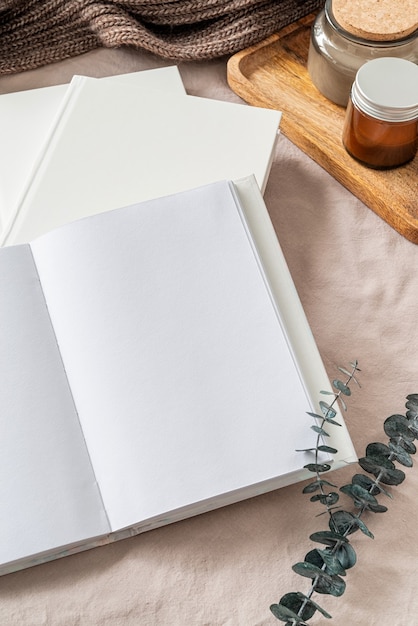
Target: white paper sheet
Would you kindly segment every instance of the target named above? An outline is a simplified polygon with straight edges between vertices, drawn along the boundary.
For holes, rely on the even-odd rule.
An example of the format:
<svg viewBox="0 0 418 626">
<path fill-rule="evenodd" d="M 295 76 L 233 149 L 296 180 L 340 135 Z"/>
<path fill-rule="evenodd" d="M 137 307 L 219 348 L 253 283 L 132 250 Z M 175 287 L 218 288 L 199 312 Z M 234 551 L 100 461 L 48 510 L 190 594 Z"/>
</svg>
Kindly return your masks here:
<svg viewBox="0 0 418 626">
<path fill-rule="evenodd" d="M 311 408 L 304 391 L 232 193 L 227 182 L 81 220 L 34 241 L 32 247 L 77 408 L 113 530 L 183 506 L 301 468 L 302 460 L 296 449 L 313 443 L 313 433 L 307 428 L 305 411 Z"/>
<path fill-rule="evenodd" d="M 27 245 L 0 250 L 0 374 L 0 501 L 1 505 L 0 526 L 0 564 L 12 561 L 108 532 L 109 528 L 59 353 L 30 249 Z"/>
</svg>

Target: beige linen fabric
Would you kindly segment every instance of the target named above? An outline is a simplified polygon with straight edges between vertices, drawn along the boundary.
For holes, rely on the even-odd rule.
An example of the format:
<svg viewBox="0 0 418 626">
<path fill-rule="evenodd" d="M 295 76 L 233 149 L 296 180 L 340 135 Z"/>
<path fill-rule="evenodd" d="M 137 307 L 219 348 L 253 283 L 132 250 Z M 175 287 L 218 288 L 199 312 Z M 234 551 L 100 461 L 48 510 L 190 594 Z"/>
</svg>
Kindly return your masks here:
<svg viewBox="0 0 418 626">
<path fill-rule="evenodd" d="M 0 578 L 0 625 L 9 626 L 266 626 L 280 623 L 271 616 L 268 606 L 290 590 L 308 591 L 309 582 L 293 573 L 291 567 L 313 547 L 308 535 L 327 526 L 324 517 L 315 517 L 320 509 L 302 494 L 299 484 L 129 539 Z M 400 236 L 283 136 L 280 137 L 264 198 L 330 378 L 335 376 L 337 366 L 357 357 L 360 361 L 362 390 L 353 389 L 346 418 L 357 452 L 362 455 L 367 442 L 384 440 L 382 421 L 393 413 L 403 413 L 406 394 L 418 391 L 417 361 L 418 337 L 418 247 Z M 366 519 L 375 536 L 373 541 L 358 533 L 351 538 L 358 555 L 358 564 L 347 573 L 347 589 L 343 597 L 315 596 L 321 605 L 333 615 L 333 621 L 318 617 L 309 622 L 317 626 L 394 626 L 418 624 L 418 595 L 415 590 L 418 573 L 418 468 L 406 469 L 407 480 L 393 491 L 394 500 L 383 499 L 390 511 Z M 101 76 L 160 66 L 164 62 L 151 54 L 127 49 L 99 50 L 31 72 L 0 78 L 0 93 L 68 81 L 74 73 Z M 225 59 L 211 61 L 183 63 L 179 66 L 188 93 L 232 101 L 240 100 L 227 86 Z M 355 468 L 346 468 L 331 475 L 339 485 L 348 482 Z M 2 503 L 2 515 L 7 515 L 7 503 Z"/>
</svg>

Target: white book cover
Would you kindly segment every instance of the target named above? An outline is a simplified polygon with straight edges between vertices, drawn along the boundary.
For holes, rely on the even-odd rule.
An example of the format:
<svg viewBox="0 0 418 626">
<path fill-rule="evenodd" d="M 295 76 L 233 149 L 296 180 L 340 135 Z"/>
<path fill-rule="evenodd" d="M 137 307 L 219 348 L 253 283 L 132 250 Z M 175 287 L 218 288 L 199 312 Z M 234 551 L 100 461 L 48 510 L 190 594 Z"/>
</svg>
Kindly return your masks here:
<svg viewBox="0 0 418 626">
<path fill-rule="evenodd" d="M 5 505 L 0 521 L 0 574 L 137 533 L 274 489 L 309 476 L 302 466 L 311 460 L 310 453 L 298 453 L 295 449 L 310 447 L 316 441 L 306 411 L 318 410 L 316 395 L 330 386 L 254 177 L 236 185 L 225 181 L 85 218 L 59 228 L 30 243 L 0 249 L 0 318 L 0 350 L 2 435 L 0 439 L 0 499 Z M 340 453 L 336 466 L 355 460 L 355 453 L 341 416 L 338 432 Z"/>
<path fill-rule="evenodd" d="M 64 84 L 0 95 L 0 233 L 6 223 L 10 221 L 18 203 L 24 185 L 37 165 L 37 159 L 52 127 L 68 88 L 68 84 Z M 100 79 L 111 83 L 116 90 L 120 81 L 132 83 L 145 90 L 156 90 L 161 93 L 174 93 L 186 95 L 179 71 L 176 65 L 107 77 Z"/>
<path fill-rule="evenodd" d="M 37 165 L 22 190 L 16 214 L 5 226 L 0 244 L 5 245 L 27 242 L 45 232 L 74 219 L 144 200 L 210 183 L 220 179 L 237 179 L 253 173 L 262 191 L 266 184 L 280 121 L 281 112 L 192 96 L 183 96 L 172 93 L 163 97 L 150 89 L 146 92 L 135 85 L 122 83 L 115 86 L 108 81 L 77 76 L 72 82 L 49 140 Z"/>
</svg>

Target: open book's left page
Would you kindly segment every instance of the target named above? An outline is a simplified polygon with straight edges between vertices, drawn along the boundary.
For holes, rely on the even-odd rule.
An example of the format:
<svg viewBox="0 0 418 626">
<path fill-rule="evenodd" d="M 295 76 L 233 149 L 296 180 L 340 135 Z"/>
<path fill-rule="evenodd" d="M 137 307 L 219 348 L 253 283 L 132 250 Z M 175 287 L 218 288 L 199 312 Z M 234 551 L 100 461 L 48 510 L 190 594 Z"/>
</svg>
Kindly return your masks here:
<svg viewBox="0 0 418 626">
<path fill-rule="evenodd" d="M 108 533 L 109 528 L 67 380 L 29 246 L 0 249 L 0 376 L 0 500 L 2 512 L 0 519 L 0 561 L 2 565 Z"/>
<path fill-rule="evenodd" d="M 230 183 L 221 182 L 72 222 L 34 241 L 31 246 L 92 461 L 112 530 L 155 522 L 156 517 L 170 520 L 202 502 L 210 508 L 223 503 L 239 490 L 242 497 L 265 491 L 265 483 L 273 480 L 277 488 L 302 468 L 305 457 L 294 450 L 313 446 L 315 435 L 306 425 L 306 410 L 313 410 L 292 355 L 260 263 Z"/>
</svg>

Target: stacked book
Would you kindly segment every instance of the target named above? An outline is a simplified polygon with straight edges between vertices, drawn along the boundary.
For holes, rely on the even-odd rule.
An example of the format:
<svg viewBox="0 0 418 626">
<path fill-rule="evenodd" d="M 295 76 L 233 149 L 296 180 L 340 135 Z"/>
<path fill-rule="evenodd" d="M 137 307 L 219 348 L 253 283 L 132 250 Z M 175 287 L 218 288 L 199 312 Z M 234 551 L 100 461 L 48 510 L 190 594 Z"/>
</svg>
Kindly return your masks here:
<svg viewBox="0 0 418 626">
<path fill-rule="evenodd" d="M 0 573 L 6 573 L 132 535 L 304 479 L 310 454 L 295 451 L 316 444 L 306 412 L 318 411 L 316 394 L 330 385 L 267 212 L 263 198 L 281 113 L 186 95 L 177 68 L 166 68 L 100 80 L 76 76 L 70 84 L 0 97 L 0 124 L 9 149 L 2 151 L 0 282 L 0 369 L 1 375 L 0 498 L 4 508 L 1 518 Z M 357 458 L 341 416 L 342 427 L 335 432 L 335 468 Z"/>
</svg>

